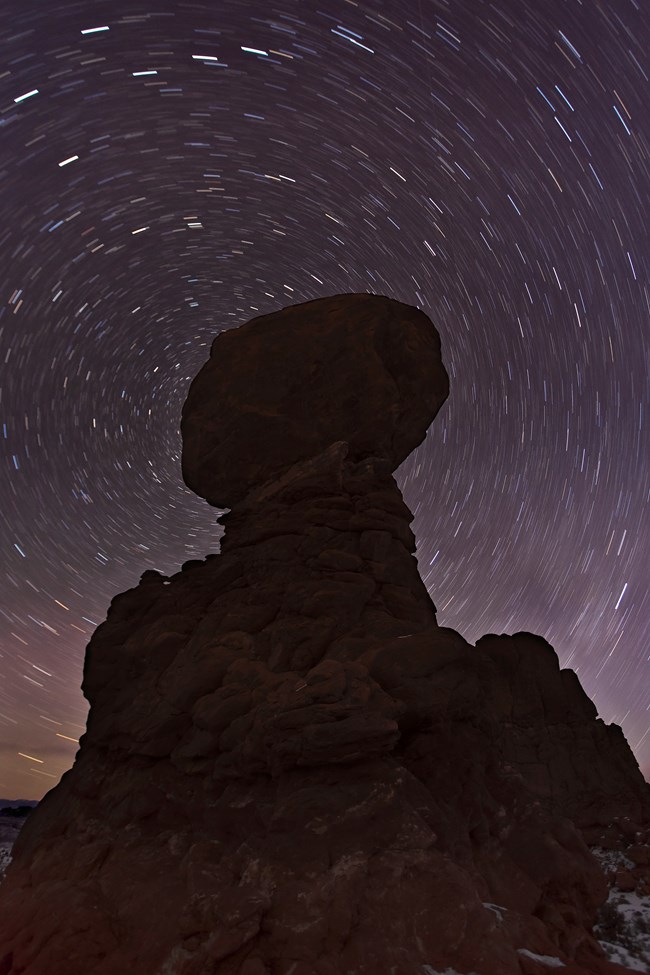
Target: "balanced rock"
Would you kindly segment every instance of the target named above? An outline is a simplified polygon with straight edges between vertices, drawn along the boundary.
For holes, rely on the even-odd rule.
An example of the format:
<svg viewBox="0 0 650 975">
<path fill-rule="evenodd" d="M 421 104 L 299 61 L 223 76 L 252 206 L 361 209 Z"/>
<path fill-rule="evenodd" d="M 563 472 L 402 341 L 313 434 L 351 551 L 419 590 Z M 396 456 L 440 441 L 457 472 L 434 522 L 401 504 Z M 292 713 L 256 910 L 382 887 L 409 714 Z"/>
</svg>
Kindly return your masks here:
<svg viewBox="0 0 650 975">
<path fill-rule="evenodd" d="M 439 336 L 427 317 L 419 310 L 387 298 L 362 293 L 319 299 L 256 318 L 239 328 L 221 332 L 213 343 L 210 357 L 192 383 L 182 416 L 184 480 L 195 492 L 217 507 L 232 507 L 252 489 L 286 472 L 288 468 L 321 453 L 334 442 L 346 441 L 348 461 L 354 462 L 371 457 L 382 457 L 391 472 L 418 446 L 448 393 L 448 378 L 441 360 Z"/>
<path fill-rule="evenodd" d="M 482 975 L 535 975 L 561 965 L 568 975 L 615 975 L 591 929 L 608 892 L 605 877 L 580 831 L 622 828 L 642 865 L 650 821 L 648 788 L 618 728 L 603 725 L 572 671 L 563 671 L 547 641 L 527 633 L 484 637 L 475 647 L 437 623 L 435 607 L 418 573 L 411 519 L 391 472 L 419 442 L 448 392 L 434 327 L 422 313 L 385 298 L 351 294 L 295 306 L 218 336 L 208 363 L 192 386 L 183 417 L 183 468 L 188 484 L 214 504 L 229 507 L 220 554 L 192 561 L 170 579 L 148 570 L 135 588 L 116 597 L 87 649 L 82 686 L 91 708 L 74 766 L 29 817 L 0 891 L 0 975 L 378 975 L 454 971 Z"/>
</svg>

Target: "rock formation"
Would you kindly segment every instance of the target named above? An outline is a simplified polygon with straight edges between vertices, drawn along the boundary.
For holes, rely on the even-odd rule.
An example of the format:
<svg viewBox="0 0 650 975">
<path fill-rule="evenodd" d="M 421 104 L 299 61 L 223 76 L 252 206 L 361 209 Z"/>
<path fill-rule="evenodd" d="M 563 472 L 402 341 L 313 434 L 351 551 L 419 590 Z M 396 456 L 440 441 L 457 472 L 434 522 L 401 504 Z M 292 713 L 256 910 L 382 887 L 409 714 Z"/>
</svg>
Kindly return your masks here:
<svg viewBox="0 0 650 975">
<path fill-rule="evenodd" d="M 561 963 L 567 975 L 614 975 L 591 930 L 608 888 L 586 841 L 633 842 L 641 872 L 650 834 L 650 792 L 619 728 L 602 724 L 573 671 L 560 669 L 555 651 L 541 638 L 527 633 L 483 637 L 475 647 L 436 621 L 435 607 L 418 574 L 411 517 L 391 473 L 422 440 L 449 389 L 435 330 L 425 314 L 389 299 L 366 295 L 341 295 L 288 308 L 217 336 L 208 362 L 193 382 L 183 413 L 183 472 L 188 485 L 216 506 L 229 506 L 220 554 L 187 563 L 170 579 L 148 570 L 135 588 L 115 598 L 87 648 L 83 686 L 91 711 L 74 766 L 31 815 L 19 838 L 0 896 L 0 975 L 403 975 L 454 970 L 481 975 L 538 975 Z"/>
</svg>

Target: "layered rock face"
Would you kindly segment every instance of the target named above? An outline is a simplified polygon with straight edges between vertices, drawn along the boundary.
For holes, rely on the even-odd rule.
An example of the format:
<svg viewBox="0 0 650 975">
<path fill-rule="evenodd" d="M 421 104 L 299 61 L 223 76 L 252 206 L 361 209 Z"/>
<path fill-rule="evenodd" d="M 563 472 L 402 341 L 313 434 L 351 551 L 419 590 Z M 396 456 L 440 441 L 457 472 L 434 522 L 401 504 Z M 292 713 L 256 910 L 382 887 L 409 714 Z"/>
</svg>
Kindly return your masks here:
<svg viewBox="0 0 650 975">
<path fill-rule="evenodd" d="M 618 727 L 603 725 L 572 671 L 560 670 L 556 653 L 543 639 L 526 633 L 483 637 L 474 648 L 457 633 L 437 625 L 435 608 L 418 574 L 411 517 L 391 473 L 422 439 L 448 392 L 437 333 L 424 314 L 387 298 L 344 294 L 293 307 L 217 336 L 210 359 L 192 385 L 183 414 L 183 471 L 188 485 L 215 505 L 229 506 L 220 554 L 187 564 L 171 579 L 146 571 L 137 587 L 116 597 L 88 646 L 82 686 L 91 708 L 75 765 L 28 818 L 0 895 L 0 975 L 405 975 L 454 970 L 481 975 L 538 975 L 562 963 L 567 975 L 615 973 L 590 932 L 596 912 L 607 893 L 606 880 L 584 841 L 620 827 L 643 850 L 650 821 L 650 792 Z"/>
</svg>

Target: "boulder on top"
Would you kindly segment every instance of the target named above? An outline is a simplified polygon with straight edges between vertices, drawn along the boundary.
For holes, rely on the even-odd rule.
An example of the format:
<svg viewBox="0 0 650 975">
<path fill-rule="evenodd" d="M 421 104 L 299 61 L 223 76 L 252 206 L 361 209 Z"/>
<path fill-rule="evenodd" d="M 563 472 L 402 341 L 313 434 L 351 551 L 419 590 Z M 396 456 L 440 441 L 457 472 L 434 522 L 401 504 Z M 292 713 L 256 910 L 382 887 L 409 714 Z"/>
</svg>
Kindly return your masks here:
<svg viewBox="0 0 650 975">
<path fill-rule="evenodd" d="M 448 377 L 441 359 L 439 336 L 425 313 L 387 297 L 364 294 L 343 294 L 311 301 L 256 318 L 239 328 L 221 332 L 212 344 L 210 358 L 193 381 L 183 409 L 181 427 L 183 438 L 182 470 L 185 484 L 215 507 L 233 507 L 251 491 L 296 464 L 320 453 L 337 441 L 348 442 L 350 462 L 372 457 L 384 458 L 393 471 L 421 441 L 448 394 Z"/>
</svg>

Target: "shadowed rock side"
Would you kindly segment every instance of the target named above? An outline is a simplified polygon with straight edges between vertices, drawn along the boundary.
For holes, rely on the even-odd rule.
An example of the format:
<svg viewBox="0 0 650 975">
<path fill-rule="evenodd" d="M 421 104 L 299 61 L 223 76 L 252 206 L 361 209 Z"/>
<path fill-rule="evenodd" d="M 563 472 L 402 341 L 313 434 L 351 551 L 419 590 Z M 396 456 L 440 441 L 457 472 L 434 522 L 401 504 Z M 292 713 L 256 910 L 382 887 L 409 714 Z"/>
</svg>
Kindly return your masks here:
<svg viewBox="0 0 650 975">
<path fill-rule="evenodd" d="M 483 637 L 475 647 L 436 622 L 435 608 L 418 574 L 411 519 L 391 472 L 420 441 L 448 392 L 436 331 L 423 313 L 385 298 L 349 294 L 296 306 L 217 336 L 210 359 L 191 387 L 183 417 L 184 475 L 193 489 L 217 505 L 231 504 L 220 554 L 187 564 L 170 580 L 149 570 L 136 588 L 116 597 L 87 649 L 83 686 L 91 711 L 74 766 L 28 818 L 0 893 L 0 975 L 407 975 L 455 969 L 480 975 L 540 975 L 561 960 L 567 975 L 614 975 L 590 929 L 608 888 L 585 842 L 621 832 L 641 846 L 649 840 L 650 794 L 619 728 L 602 724 L 573 671 L 560 670 L 555 652 L 543 639 L 526 633 Z"/>
</svg>

